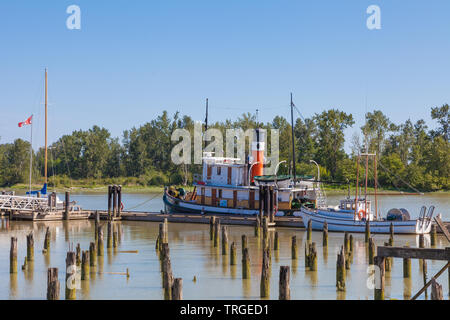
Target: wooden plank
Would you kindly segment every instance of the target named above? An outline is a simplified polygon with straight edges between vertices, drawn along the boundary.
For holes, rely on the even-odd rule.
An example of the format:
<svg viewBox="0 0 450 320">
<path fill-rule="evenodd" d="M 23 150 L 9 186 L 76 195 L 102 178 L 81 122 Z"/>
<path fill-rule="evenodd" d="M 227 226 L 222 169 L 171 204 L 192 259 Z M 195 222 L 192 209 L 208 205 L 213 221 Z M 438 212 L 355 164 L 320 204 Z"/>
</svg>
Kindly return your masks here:
<svg viewBox="0 0 450 320">
<path fill-rule="evenodd" d="M 439 227 L 444 234 L 448 241 L 450 242 L 450 234 L 448 230 L 440 218 L 440 217 L 437 216 L 434 218 Z"/>
<path fill-rule="evenodd" d="M 404 258 L 422 259 L 431 260 L 443 260 L 450 261 L 450 247 L 445 249 L 423 248 L 395 247 L 383 246 L 379 246 L 377 249 L 377 256 L 389 257 Z"/>
</svg>

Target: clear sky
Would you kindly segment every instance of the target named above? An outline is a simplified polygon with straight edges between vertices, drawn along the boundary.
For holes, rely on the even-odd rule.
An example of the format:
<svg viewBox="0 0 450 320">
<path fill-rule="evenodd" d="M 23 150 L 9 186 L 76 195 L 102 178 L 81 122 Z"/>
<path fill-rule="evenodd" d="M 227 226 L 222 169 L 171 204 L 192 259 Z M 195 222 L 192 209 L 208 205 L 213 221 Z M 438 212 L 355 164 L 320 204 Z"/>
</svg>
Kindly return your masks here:
<svg viewBox="0 0 450 320">
<path fill-rule="evenodd" d="M 0 143 L 10 142 L 19 137 L 29 140 L 29 130 L 16 126 L 31 114 L 35 114 L 35 131 L 34 148 L 43 145 L 43 117 L 44 67 L 49 68 L 49 143 L 53 142 L 60 136 L 78 129 L 87 129 L 96 124 L 108 128 L 114 136 L 121 136 L 124 130 L 151 120 L 165 109 L 172 114 L 177 111 L 203 121 L 205 99 L 210 98 L 210 121 L 234 119 L 242 112 L 254 112 L 258 107 L 260 120 L 269 121 L 276 115 L 289 116 L 289 94 L 293 91 L 295 103 L 305 117 L 329 108 L 335 107 L 354 115 L 357 124 L 346 132 L 348 150 L 351 134 L 363 124 L 365 112 L 380 109 L 394 122 L 424 118 L 431 127 L 435 126 L 430 117 L 430 108 L 450 102 L 450 0 L 415 1 L 347 0 L 314 1 L 262 0 L 164 0 L 138 1 L 64 0 L 42 1 L 5 0 L 0 2 Z M 67 6 L 77 4 L 81 10 L 81 30 L 69 30 L 66 26 Z M 381 30 L 369 30 L 366 25 L 367 7 L 374 4 L 381 8 Z"/>
</svg>

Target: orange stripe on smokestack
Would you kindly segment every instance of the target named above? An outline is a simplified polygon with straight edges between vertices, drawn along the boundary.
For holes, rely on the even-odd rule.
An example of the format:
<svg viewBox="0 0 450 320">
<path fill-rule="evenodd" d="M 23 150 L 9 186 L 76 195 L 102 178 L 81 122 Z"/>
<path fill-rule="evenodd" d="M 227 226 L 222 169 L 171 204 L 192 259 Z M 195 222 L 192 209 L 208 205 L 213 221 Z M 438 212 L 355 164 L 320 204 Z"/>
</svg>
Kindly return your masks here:
<svg viewBox="0 0 450 320">
<path fill-rule="evenodd" d="M 257 176 L 261 176 L 265 173 L 263 168 L 264 164 L 264 147 L 265 149 L 264 142 L 264 131 L 260 129 L 256 129 L 255 131 L 254 138 L 252 144 L 252 151 L 253 163 L 257 163 L 252 166 L 251 178 L 251 182 L 254 182 L 254 177 Z"/>
</svg>

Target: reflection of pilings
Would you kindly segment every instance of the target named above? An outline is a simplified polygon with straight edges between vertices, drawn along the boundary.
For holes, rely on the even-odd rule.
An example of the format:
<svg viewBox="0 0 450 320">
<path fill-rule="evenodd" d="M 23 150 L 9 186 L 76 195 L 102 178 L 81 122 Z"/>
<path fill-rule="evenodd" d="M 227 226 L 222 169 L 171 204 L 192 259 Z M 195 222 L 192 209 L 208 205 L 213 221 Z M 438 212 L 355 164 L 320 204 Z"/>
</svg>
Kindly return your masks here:
<svg viewBox="0 0 450 320">
<path fill-rule="evenodd" d="M 292 236 L 291 247 L 291 258 L 294 260 L 296 260 L 298 256 L 297 249 L 297 245 L 296 236 Z"/>
<path fill-rule="evenodd" d="M 49 253 L 50 247 L 50 230 L 48 226 L 46 229 L 46 231 L 44 240 L 43 251 L 42 251 L 45 255 L 45 253 Z"/>
<path fill-rule="evenodd" d="M 68 300 L 75 300 L 76 298 L 76 288 L 77 284 L 76 273 L 77 268 L 76 265 L 76 253 L 74 252 L 69 252 L 71 251 L 67 252 L 66 263 L 66 279 L 65 284 L 66 282 L 65 299 Z"/>
<path fill-rule="evenodd" d="M 10 290 L 9 294 L 10 298 L 15 298 L 17 294 L 17 273 L 11 273 L 10 276 Z"/>
<path fill-rule="evenodd" d="M 30 234 L 27 235 L 27 261 L 34 261 L 34 240 L 33 231 L 31 231 Z"/>
<path fill-rule="evenodd" d="M 250 279 L 250 261 L 249 252 L 248 248 L 245 248 L 244 251 L 242 258 L 242 278 L 245 279 Z"/>
<path fill-rule="evenodd" d="M 104 252 L 103 235 L 103 228 L 102 226 L 98 226 L 98 237 L 97 254 L 99 256 L 103 256 Z"/>
<path fill-rule="evenodd" d="M 269 297 L 270 288 L 269 269 L 269 250 L 271 249 L 265 248 L 263 250 L 263 254 L 261 275 L 260 292 L 260 297 L 262 298 Z"/>
<path fill-rule="evenodd" d="M 279 300 L 290 300 L 290 270 L 289 266 L 280 266 L 279 285 Z"/>
</svg>

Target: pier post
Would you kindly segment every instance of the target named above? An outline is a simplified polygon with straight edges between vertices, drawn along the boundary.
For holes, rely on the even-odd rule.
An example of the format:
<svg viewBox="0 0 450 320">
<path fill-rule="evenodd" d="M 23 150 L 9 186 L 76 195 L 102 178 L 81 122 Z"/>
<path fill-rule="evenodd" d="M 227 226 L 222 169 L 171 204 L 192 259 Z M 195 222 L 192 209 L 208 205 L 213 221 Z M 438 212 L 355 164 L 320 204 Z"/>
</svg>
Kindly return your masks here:
<svg viewBox="0 0 450 320">
<path fill-rule="evenodd" d="M 98 228 L 100 220 L 100 216 L 98 211 L 96 209 L 95 213 L 95 217 L 94 221 L 95 225 L 94 226 L 95 242 L 97 245 L 98 239 Z"/>
<path fill-rule="evenodd" d="M 298 255 L 297 252 L 297 247 L 296 236 L 292 236 L 291 249 L 291 255 L 293 260 L 296 260 Z"/>
<path fill-rule="evenodd" d="M 308 258 L 309 265 L 310 271 L 317 271 L 317 256 L 316 245 L 314 241 L 311 245 L 310 243 Z"/>
<path fill-rule="evenodd" d="M 27 261 L 34 261 L 34 240 L 33 231 L 31 231 L 30 234 L 27 235 Z"/>
<path fill-rule="evenodd" d="M 348 254 L 350 250 L 349 235 L 347 231 L 344 234 L 344 251 Z"/>
<path fill-rule="evenodd" d="M 259 237 L 260 231 L 260 224 L 261 226 L 260 218 L 261 217 L 257 216 L 255 222 L 255 226 L 254 233 L 255 237 Z"/>
<path fill-rule="evenodd" d="M 220 223 L 220 219 L 216 219 L 214 229 L 214 247 L 218 247 L 219 243 L 219 237 Z"/>
<path fill-rule="evenodd" d="M 433 223 L 431 227 L 430 238 L 430 243 L 433 248 L 436 244 L 437 232 L 435 223 L 434 225 Z"/>
<path fill-rule="evenodd" d="M 392 264 L 392 258 L 388 257 L 385 257 L 385 270 L 386 272 L 390 272 L 392 267 L 391 262 Z M 389 242 L 385 242 L 384 245 L 386 246 L 390 246 Z"/>
<path fill-rule="evenodd" d="M 392 246 L 394 245 L 394 226 L 392 222 L 391 221 L 390 228 L 390 232 L 389 245 Z"/>
<path fill-rule="evenodd" d="M 268 246 L 268 226 L 269 216 L 268 218 L 267 216 L 263 218 L 263 248 L 269 247 Z"/>
<path fill-rule="evenodd" d="M 274 251 L 278 251 L 279 249 L 279 236 L 277 230 L 274 235 Z"/>
<path fill-rule="evenodd" d="M 117 185 L 113 185 L 112 187 L 113 197 L 113 206 L 112 219 L 114 219 L 117 215 L 118 211 L 118 202 L 117 204 L 118 198 L 118 194 Z"/>
<path fill-rule="evenodd" d="M 260 293 L 260 297 L 262 298 L 266 297 L 269 297 L 270 286 L 269 277 L 269 249 L 264 247 L 263 251 L 262 268 L 261 274 Z"/>
<path fill-rule="evenodd" d="M 366 220 L 365 231 L 365 242 L 368 243 L 369 243 L 369 239 L 371 235 L 370 232 L 370 224 L 369 220 Z"/>
<path fill-rule="evenodd" d="M 214 229 L 215 221 L 216 217 L 215 216 L 211 216 L 213 217 L 210 217 L 210 240 L 212 241 L 214 238 Z"/>
<path fill-rule="evenodd" d="M 222 255 L 227 255 L 228 253 L 228 237 L 227 228 L 226 226 L 222 226 Z"/>
<path fill-rule="evenodd" d="M 373 265 L 374 263 L 374 259 L 376 248 L 374 241 L 372 237 L 370 237 L 369 240 L 368 255 L 369 265 Z"/>
<path fill-rule="evenodd" d="M 378 284 L 376 280 L 375 282 L 374 295 L 375 300 L 384 300 L 385 282 L 385 258 L 383 257 L 377 256 L 375 257 L 374 258 L 374 265 L 376 265 L 379 269 L 379 282 Z"/>
<path fill-rule="evenodd" d="M 307 241 L 311 241 L 312 233 L 312 221 L 311 218 L 308 222 L 307 227 Z"/>
<path fill-rule="evenodd" d="M 44 253 L 44 254 L 49 252 L 50 250 L 50 230 L 48 226 L 46 229 L 46 231 L 44 240 L 44 244 L 42 252 Z"/>
<path fill-rule="evenodd" d="M 69 251 L 68 253 L 67 251 L 66 264 L 66 278 L 65 284 L 66 282 L 65 299 L 68 300 L 75 300 L 76 298 L 77 276 L 76 272 L 77 268 L 76 263 L 76 256 L 75 252 L 73 252 Z"/>
<path fill-rule="evenodd" d="M 79 243 L 78 242 L 76 249 L 76 263 L 77 267 L 80 267 L 81 265 L 81 247 Z"/>
<path fill-rule="evenodd" d="M 102 226 L 98 226 L 98 237 L 97 254 L 99 256 L 103 256 L 104 254 L 103 234 L 103 228 Z"/>
<path fill-rule="evenodd" d="M 290 267 L 288 266 L 280 266 L 279 287 L 279 300 L 290 300 Z"/>
<path fill-rule="evenodd" d="M 112 187 L 110 184 L 108 187 L 108 220 L 112 219 L 111 218 L 111 214 L 112 200 Z"/>
<path fill-rule="evenodd" d="M 433 278 L 432 277 L 431 290 L 431 300 L 443 300 L 443 290 L 442 285 L 441 285 Z"/>
<path fill-rule="evenodd" d="M 107 249 L 113 248 L 112 247 L 112 224 L 110 220 L 109 219 L 107 226 Z"/>
<path fill-rule="evenodd" d="M 242 246 L 241 244 L 242 250 L 242 255 L 244 255 L 244 249 L 248 247 L 247 237 L 244 233 L 242 236 Z"/>
<path fill-rule="evenodd" d="M 17 245 L 17 237 L 11 237 L 10 257 L 10 273 L 13 274 L 17 273 L 17 254 L 18 250 Z"/>
<path fill-rule="evenodd" d="M 411 276 L 411 259 L 409 258 L 404 258 L 403 261 L 403 278 L 410 278 Z M 409 247 L 409 245 L 406 245 L 406 247 Z"/>
<path fill-rule="evenodd" d="M 352 234 L 350 234 L 349 239 L 350 247 L 350 251 L 353 255 L 354 249 L 354 239 Z"/>
<path fill-rule="evenodd" d="M 170 300 L 171 298 L 171 292 L 173 281 L 173 275 L 171 265 L 170 258 L 168 254 L 167 253 L 164 257 L 163 262 L 163 279 L 164 299 L 166 300 Z M 168 244 L 164 244 L 164 246 L 168 246 Z"/>
<path fill-rule="evenodd" d="M 422 262 L 422 267 L 423 279 L 424 287 L 425 287 L 428 281 L 427 280 L 427 263 L 425 259 Z M 425 299 L 429 298 L 428 297 L 428 292 L 426 288 L 425 290 Z"/>
<path fill-rule="evenodd" d="M 182 278 L 176 278 L 173 280 L 172 291 L 172 300 L 183 300 L 182 289 Z"/>
<path fill-rule="evenodd" d="M 325 221 L 323 227 L 323 247 L 327 247 L 328 245 L 328 226 L 327 221 Z"/>
<path fill-rule="evenodd" d="M 340 251 L 337 256 L 336 271 L 336 286 L 338 291 L 345 291 L 345 285 L 346 269 L 345 265 L 346 265 L 345 259 L 346 261 L 344 250 L 342 246 L 341 245 Z"/>
<path fill-rule="evenodd" d="M 157 241 L 157 245 L 160 252 L 161 254 L 162 250 L 162 245 L 164 242 L 164 237 L 165 239 L 164 232 L 164 225 L 165 224 L 161 223 L 159 225 L 159 233 L 158 237 L 159 241 Z M 162 261 L 162 256 L 161 259 Z"/>
<path fill-rule="evenodd" d="M 236 262 L 237 260 L 236 247 L 235 242 L 232 242 L 230 249 L 230 265 L 235 265 L 238 263 Z"/>
<path fill-rule="evenodd" d="M 59 300 L 60 294 L 60 282 L 58 279 L 58 268 L 48 268 L 47 277 L 47 300 Z"/>
<path fill-rule="evenodd" d="M 70 192 L 66 191 L 65 194 L 65 207 L 63 219 L 65 220 L 69 220 L 70 210 Z"/>
<path fill-rule="evenodd" d="M 264 197 L 263 186 L 260 185 L 259 188 L 259 216 L 257 216 L 257 221 L 261 221 L 263 216 L 264 210 Z M 255 236 L 257 236 L 256 232 L 256 228 L 255 231 Z"/>
<path fill-rule="evenodd" d="M 83 251 L 82 254 L 81 273 L 81 280 L 89 280 L 90 272 L 89 252 L 90 251 Z"/>
<path fill-rule="evenodd" d="M 120 185 L 118 185 L 117 188 L 117 200 L 118 204 L 117 217 L 121 217 L 121 212 L 122 198 L 122 193 L 121 195 L 122 188 L 121 190 L 122 186 Z"/>
<path fill-rule="evenodd" d="M 90 266 L 91 268 L 95 268 L 96 266 L 97 259 L 96 258 L 96 247 L 94 242 L 91 242 L 89 247 L 89 251 L 90 257 L 89 256 Z"/>
<path fill-rule="evenodd" d="M 166 218 L 165 217 L 163 221 L 164 231 L 164 237 L 163 241 L 164 243 L 168 243 L 168 219 Z"/>
<path fill-rule="evenodd" d="M 274 197 L 275 193 L 274 194 L 274 189 L 271 185 L 269 188 L 269 195 L 270 193 L 269 200 L 270 198 L 269 207 L 269 218 L 271 223 L 275 222 L 274 221 L 274 209 L 275 201 Z"/>
<path fill-rule="evenodd" d="M 242 278 L 245 279 L 250 279 L 250 261 L 249 252 L 248 248 L 245 248 L 242 257 Z"/>
</svg>

